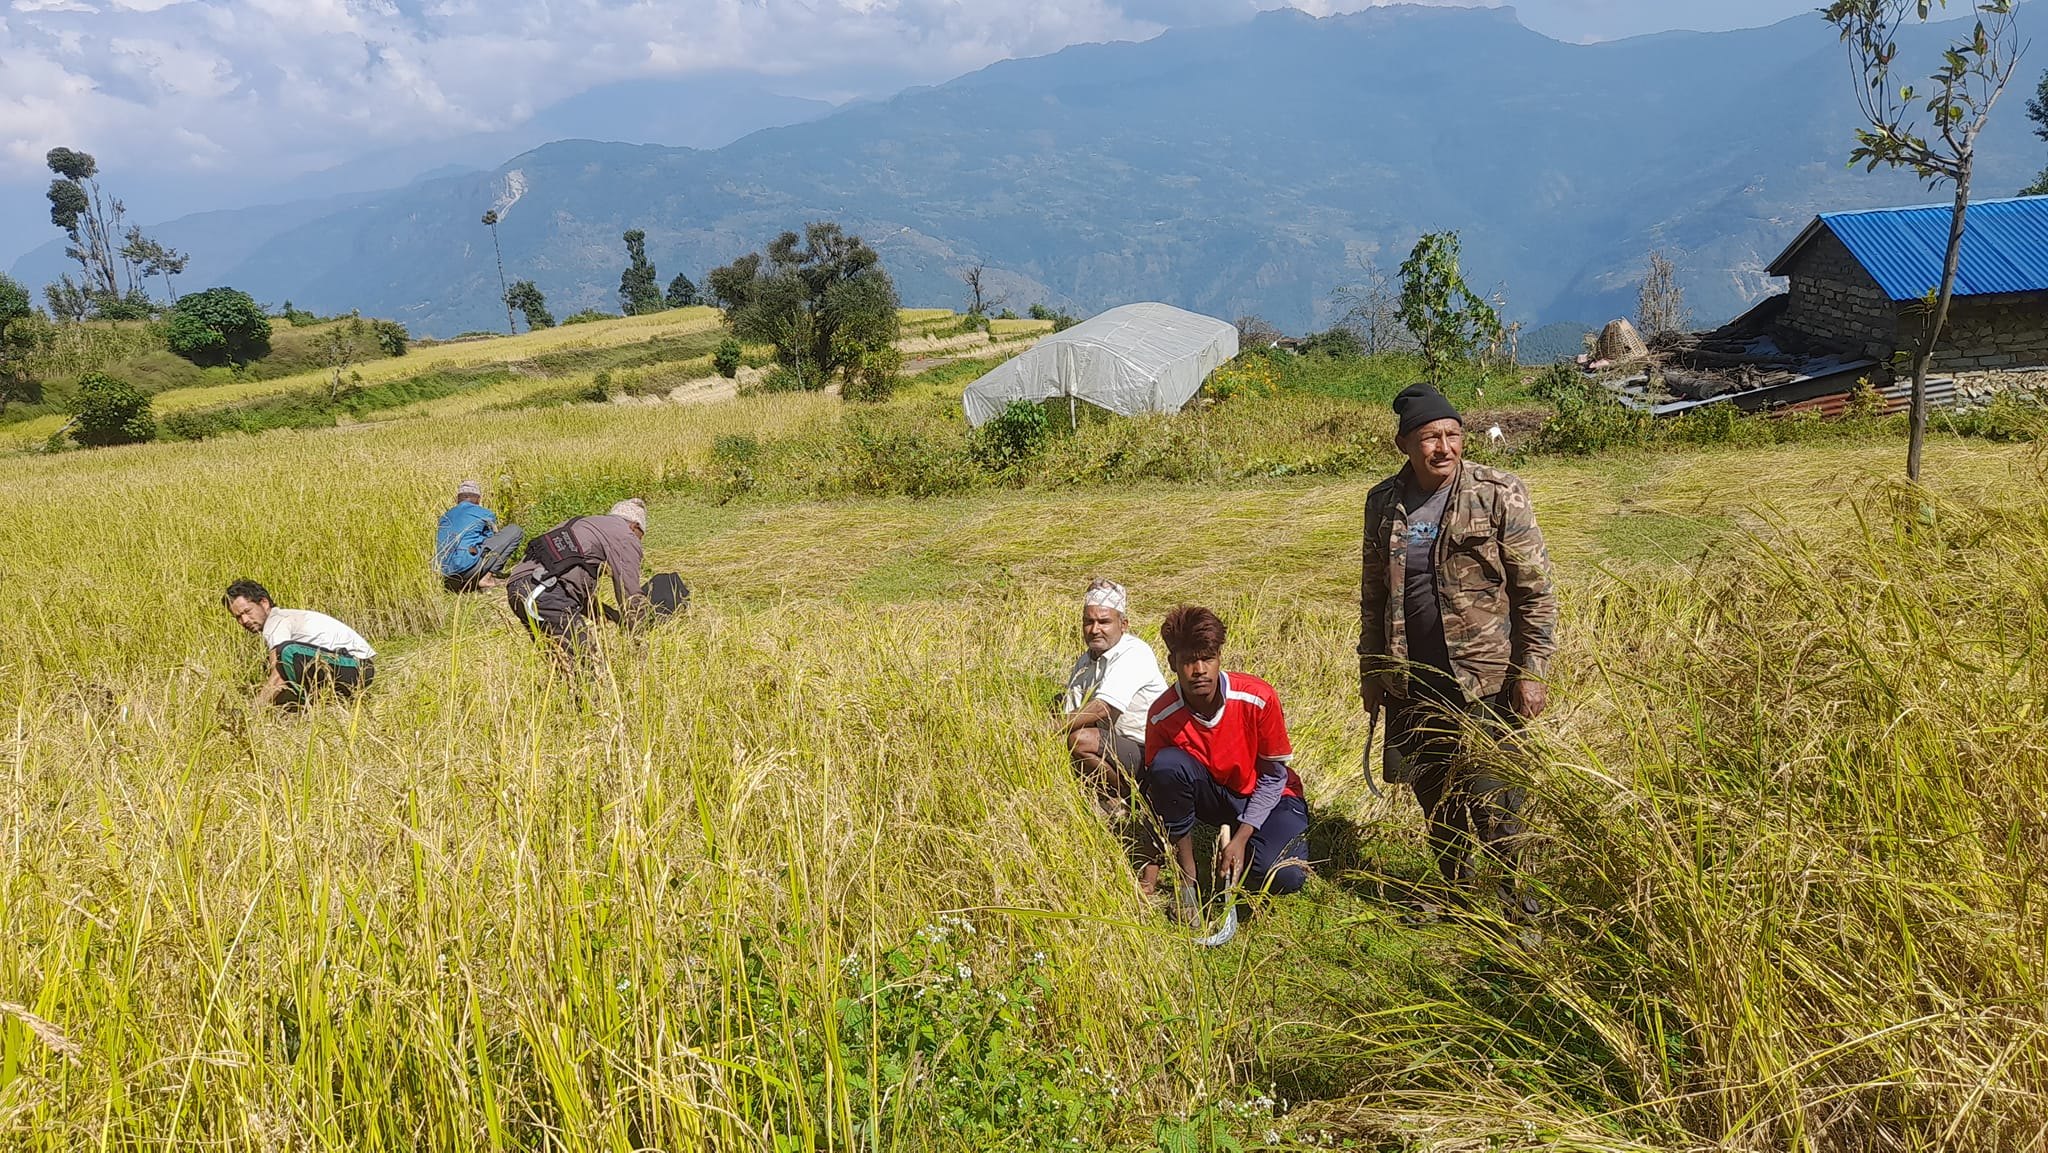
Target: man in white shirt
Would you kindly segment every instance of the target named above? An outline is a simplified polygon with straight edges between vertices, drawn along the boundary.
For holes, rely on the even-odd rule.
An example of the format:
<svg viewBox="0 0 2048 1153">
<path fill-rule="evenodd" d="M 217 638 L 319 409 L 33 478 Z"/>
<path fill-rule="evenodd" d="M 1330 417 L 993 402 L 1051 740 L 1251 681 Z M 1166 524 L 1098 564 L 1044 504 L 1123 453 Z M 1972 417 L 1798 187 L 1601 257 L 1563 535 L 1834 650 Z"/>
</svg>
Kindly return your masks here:
<svg viewBox="0 0 2048 1153">
<path fill-rule="evenodd" d="M 252 580 L 238 580 L 229 586 L 221 602 L 245 630 L 262 635 L 268 647 L 269 675 L 254 701 L 258 707 L 271 704 L 300 705 L 316 691 L 326 689 L 347 697 L 374 680 L 374 649 L 353 629 L 332 617 L 315 611 L 277 608 L 265 587 Z"/>
<path fill-rule="evenodd" d="M 1156 654 L 1147 643 L 1129 631 L 1127 592 L 1119 583 L 1103 579 L 1093 580 L 1083 600 L 1082 633 L 1086 649 L 1072 667 L 1063 701 L 1063 730 L 1076 771 L 1092 786 L 1102 811 L 1118 821 L 1128 815 L 1133 775 L 1142 768 L 1149 705 L 1167 688 Z"/>
</svg>

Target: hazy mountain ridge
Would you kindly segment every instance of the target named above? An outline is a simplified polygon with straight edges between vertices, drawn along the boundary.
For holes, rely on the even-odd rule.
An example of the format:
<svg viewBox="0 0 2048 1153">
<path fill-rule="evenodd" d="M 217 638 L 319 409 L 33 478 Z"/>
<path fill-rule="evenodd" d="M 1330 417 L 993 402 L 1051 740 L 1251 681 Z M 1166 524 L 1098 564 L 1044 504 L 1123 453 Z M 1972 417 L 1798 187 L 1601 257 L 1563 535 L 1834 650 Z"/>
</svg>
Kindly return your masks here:
<svg viewBox="0 0 2048 1153">
<path fill-rule="evenodd" d="M 1728 316 L 1768 287 L 1760 269 L 1815 211 L 1927 199 L 1910 178 L 1848 171 L 1854 107 L 1838 40 L 1816 17 L 1738 33 L 1672 34 L 1597 45 L 1566 45 L 1523 28 L 1508 10 L 1389 7 L 1318 20 L 1290 10 L 1243 25 L 1170 32 L 1149 42 L 1081 46 L 1039 59 L 1007 61 L 946 84 L 750 135 L 715 151 L 563 141 L 527 152 L 492 172 L 450 176 L 290 220 L 210 279 L 324 311 L 359 307 L 437 335 L 503 323 L 489 234 L 475 222 L 517 171 L 526 191 L 499 226 L 509 275 L 537 279 L 558 313 L 615 305 L 624 229 L 643 228 L 662 277 L 702 271 L 810 218 L 834 217 L 877 244 L 911 303 L 959 304 L 958 269 L 982 259 L 1018 307 L 1040 299 L 1083 310 L 1153 298 L 1228 317 L 1251 311 L 1297 331 L 1328 319 L 1330 292 L 1369 257 L 1390 273 L 1420 230 L 1458 228 L 1475 286 L 1505 284 L 1510 314 L 1536 323 L 1628 313 L 1646 252 L 1660 246 L 1675 258 L 1700 320 Z M 2015 101 L 1985 136 L 1978 183 L 1983 195 L 2004 194 L 2029 179 L 2042 159 Z"/>
</svg>

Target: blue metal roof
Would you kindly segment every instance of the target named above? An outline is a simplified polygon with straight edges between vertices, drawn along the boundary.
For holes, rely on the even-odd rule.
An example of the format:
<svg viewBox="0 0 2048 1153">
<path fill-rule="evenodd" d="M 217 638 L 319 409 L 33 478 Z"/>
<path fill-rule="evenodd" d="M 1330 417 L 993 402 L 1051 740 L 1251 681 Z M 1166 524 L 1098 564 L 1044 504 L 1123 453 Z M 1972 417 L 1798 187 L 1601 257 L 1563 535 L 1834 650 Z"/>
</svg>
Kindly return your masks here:
<svg viewBox="0 0 2048 1153">
<path fill-rule="evenodd" d="M 1952 220 L 1953 204 L 1938 205 L 1823 214 L 1814 220 L 1769 268 L 1770 275 L 1785 276 L 1790 263 L 1824 226 L 1838 237 L 1893 301 L 1921 300 L 1938 287 Z M 1961 296 L 2048 291 L 2048 196 L 1972 202 L 1968 207 L 1955 294 Z"/>
</svg>

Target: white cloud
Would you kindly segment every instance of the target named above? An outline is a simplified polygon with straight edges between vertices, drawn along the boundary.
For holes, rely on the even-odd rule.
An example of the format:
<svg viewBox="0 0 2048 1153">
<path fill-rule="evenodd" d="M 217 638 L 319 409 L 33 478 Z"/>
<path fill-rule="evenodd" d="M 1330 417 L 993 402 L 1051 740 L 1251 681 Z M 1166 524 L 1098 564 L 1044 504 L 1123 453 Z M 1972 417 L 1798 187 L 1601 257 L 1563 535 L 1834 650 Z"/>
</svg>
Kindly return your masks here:
<svg viewBox="0 0 2048 1153">
<path fill-rule="evenodd" d="M 34 179 L 44 150 L 58 144 L 85 148 L 125 170 L 194 173 L 258 168 L 272 176 L 311 171 L 385 147 L 513 126 L 537 110 L 596 85 L 642 77 L 738 70 L 794 79 L 834 76 L 832 94 L 851 94 L 847 77 L 934 82 L 1003 58 L 1047 52 L 1078 42 L 1149 37 L 1168 24 L 1236 19 L 1285 2 L 1319 15 L 1369 6 L 1383 0 L 680 0 L 16 0 L 0 12 L 0 183 Z M 1530 0 L 1532 7 L 1600 9 L 1624 0 Z M 1679 8 L 1724 0 L 1666 0 Z"/>
</svg>

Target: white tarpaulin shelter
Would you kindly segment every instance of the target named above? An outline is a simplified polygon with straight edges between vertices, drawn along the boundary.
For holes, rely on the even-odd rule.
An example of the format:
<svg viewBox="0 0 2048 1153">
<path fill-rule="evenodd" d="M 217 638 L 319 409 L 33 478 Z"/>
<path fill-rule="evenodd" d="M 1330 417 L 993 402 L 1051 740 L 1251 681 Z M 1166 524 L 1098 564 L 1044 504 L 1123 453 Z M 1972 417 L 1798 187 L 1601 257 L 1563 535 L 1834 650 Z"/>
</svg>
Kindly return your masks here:
<svg viewBox="0 0 2048 1153">
<path fill-rule="evenodd" d="M 1087 402 L 1127 417 L 1147 412 L 1177 413 L 1196 393 L 1212 371 L 1231 360 L 1238 352 L 1238 334 L 1232 324 L 1159 303 L 1139 303 L 1117 307 L 1034 343 L 1029 349 L 980 378 L 965 390 L 963 404 L 970 423 L 978 427 L 998 415 L 1010 402 L 1021 399 L 1035 402 L 1060 397 Z"/>
</svg>

